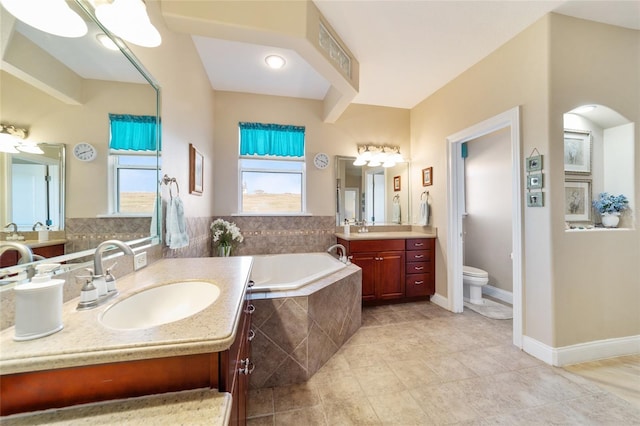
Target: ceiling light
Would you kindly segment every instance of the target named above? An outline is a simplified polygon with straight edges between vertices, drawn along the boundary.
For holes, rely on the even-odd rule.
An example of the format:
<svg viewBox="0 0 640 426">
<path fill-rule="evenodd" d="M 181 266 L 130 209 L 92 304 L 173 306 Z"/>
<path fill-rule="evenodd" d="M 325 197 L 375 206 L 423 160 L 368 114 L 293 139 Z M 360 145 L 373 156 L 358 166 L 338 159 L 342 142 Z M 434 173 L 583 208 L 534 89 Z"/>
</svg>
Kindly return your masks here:
<svg viewBox="0 0 640 426">
<path fill-rule="evenodd" d="M 276 55 L 270 55 L 265 58 L 265 61 L 270 68 L 275 69 L 281 69 L 286 63 L 285 59 L 283 57 Z"/>
<path fill-rule="evenodd" d="M 74 38 L 84 36 L 88 30 L 87 25 L 80 15 L 73 11 L 67 4 L 65 0 L 0 0 L 0 2 L 5 9 L 15 17 L 26 24 L 40 30 L 57 36 Z"/>
<path fill-rule="evenodd" d="M 395 166 L 398 163 L 405 162 L 400 152 L 400 148 L 396 146 L 368 145 L 358 145 L 358 155 L 352 165 L 359 166 L 367 165 L 370 167 L 377 167 L 381 165 L 386 168 Z"/>
<path fill-rule="evenodd" d="M 585 105 L 574 109 L 574 110 L 571 111 L 572 113 L 581 114 L 587 113 L 592 111 L 596 109 L 597 107 L 594 105 Z"/>
<path fill-rule="evenodd" d="M 108 36 L 105 34 L 101 33 L 96 35 L 96 38 L 102 46 L 110 50 L 115 51 L 119 51 L 119 49 L 115 42 Z"/>
<path fill-rule="evenodd" d="M 140 0 L 114 0 L 113 3 L 108 3 L 102 4 L 96 7 L 95 12 L 98 19 L 106 28 L 117 36 L 133 44 L 144 47 L 155 47 L 161 45 L 161 35 L 151 22 L 147 13 L 145 4 Z"/>
</svg>

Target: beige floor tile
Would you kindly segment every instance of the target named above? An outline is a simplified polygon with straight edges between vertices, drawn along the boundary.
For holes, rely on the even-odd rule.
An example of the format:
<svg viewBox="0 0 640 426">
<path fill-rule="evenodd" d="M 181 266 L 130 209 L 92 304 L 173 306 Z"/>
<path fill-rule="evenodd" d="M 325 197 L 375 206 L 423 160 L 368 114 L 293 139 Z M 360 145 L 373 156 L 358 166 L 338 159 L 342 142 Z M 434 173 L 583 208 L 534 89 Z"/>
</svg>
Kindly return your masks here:
<svg viewBox="0 0 640 426">
<path fill-rule="evenodd" d="M 414 360 L 395 363 L 388 363 L 389 367 L 403 384 L 406 389 L 410 389 L 442 382 L 442 380 L 439 375 L 434 372 L 429 366 L 428 360 L 424 359 L 418 359 Z"/>
<path fill-rule="evenodd" d="M 274 388 L 274 396 L 273 394 L 275 413 L 279 412 L 314 406 L 320 404 L 321 400 L 318 392 L 313 384 L 308 383 L 299 384 L 279 387 Z"/>
<path fill-rule="evenodd" d="M 465 401 L 461 400 L 460 396 L 450 383 L 441 384 L 408 390 L 421 408 L 435 424 L 446 424 L 472 420 L 476 419 L 481 417 L 481 413 L 478 412 Z"/>
<path fill-rule="evenodd" d="M 263 389 L 252 389 L 250 390 L 248 399 L 247 416 L 250 417 L 262 416 L 268 414 L 274 414 L 273 388 L 265 388 Z"/>
<path fill-rule="evenodd" d="M 258 417 L 251 418 L 247 419 L 247 426 L 274 426 L 275 424 L 275 417 L 272 413 L 270 415 Z"/>
<path fill-rule="evenodd" d="M 349 375 L 345 375 L 341 377 L 337 377 L 334 381 L 317 384 L 317 389 L 323 403 L 324 404 L 341 401 L 342 399 L 363 396 L 363 390 L 353 374 L 349 372 Z"/>
<path fill-rule="evenodd" d="M 432 423 L 427 415 L 413 398 L 409 391 L 405 391 L 370 397 L 369 400 L 382 424 L 387 425 L 402 425 L 406 426 L 413 425 L 422 425 Z"/>
<path fill-rule="evenodd" d="M 329 425 L 338 425 L 342 426 L 359 425 L 382 425 L 369 401 L 366 397 L 361 395 L 347 398 L 333 400 L 323 404 L 325 416 Z"/>
<path fill-rule="evenodd" d="M 381 363 L 377 365 L 369 367 L 353 369 L 354 376 L 363 390 L 364 395 L 370 396 L 381 395 L 386 395 L 406 389 L 404 385 L 400 380 L 388 366 L 386 363 Z"/>
<path fill-rule="evenodd" d="M 309 426 L 318 426 L 327 425 L 323 410 L 321 406 L 314 406 L 316 407 L 311 407 L 283 412 L 275 413 L 275 426 L 298 426 L 302 425 Z"/>
<path fill-rule="evenodd" d="M 429 367 L 440 377 L 441 381 L 452 381 L 474 377 L 478 377 L 472 370 L 456 359 L 448 355 L 442 355 L 434 357 L 428 359 Z"/>
</svg>

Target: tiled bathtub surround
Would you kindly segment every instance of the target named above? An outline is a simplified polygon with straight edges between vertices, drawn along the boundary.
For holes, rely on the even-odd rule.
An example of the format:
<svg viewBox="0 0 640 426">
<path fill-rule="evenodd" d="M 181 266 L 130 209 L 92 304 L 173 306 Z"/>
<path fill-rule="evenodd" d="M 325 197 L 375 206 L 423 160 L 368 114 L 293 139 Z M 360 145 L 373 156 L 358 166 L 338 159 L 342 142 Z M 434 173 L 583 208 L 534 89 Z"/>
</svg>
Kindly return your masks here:
<svg viewBox="0 0 640 426">
<path fill-rule="evenodd" d="M 322 252 L 335 243 L 335 218 L 331 216 L 227 216 L 222 219 L 236 223 L 244 237 L 244 242 L 238 245 L 233 251 L 233 255 L 277 254 L 286 253 L 299 253 Z"/>
<path fill-rule="evenodd" d="M 353 267 L 348 267 L 316 282 L 318 286 L 324 287 L 308 295 L 252 300 L 256 308 L 252 321 L 252 327 L 256 334 L 252 344 L 252 361 L 257 366 L 250 378 L 250 387 L 255 388 L 270 387 L 304 382 L 314 375 L 359 328 L 361 323 L 361 269 Z"/>
<path fill-rule="evenodd" d="M 187 230 L 189 237 L 189 246 L 178 249 L 171 249 L 163 242 L 163 257 L 168 258 L 180 258 L 203 257 L 209 257 L 211 254 L 211 239 L 209 226 L 213 220 L 211 217 L 186 217 Z M 163 225 L 163 241 L 165 236 L 165 228 Z"/>
<path fill-rule="evenodd" d="M 150 235 L 150 229 L 151 217 L 107 217 L 103 218 L 65 218 L 65 231 L 67 242 L 65 246 L 65 253 L 71 253 L 85 250 L 95 248 L 103 241 L 111 239 L 115 239 L 123 241 L 129 241 L 147 237 Z"/>
</svg>

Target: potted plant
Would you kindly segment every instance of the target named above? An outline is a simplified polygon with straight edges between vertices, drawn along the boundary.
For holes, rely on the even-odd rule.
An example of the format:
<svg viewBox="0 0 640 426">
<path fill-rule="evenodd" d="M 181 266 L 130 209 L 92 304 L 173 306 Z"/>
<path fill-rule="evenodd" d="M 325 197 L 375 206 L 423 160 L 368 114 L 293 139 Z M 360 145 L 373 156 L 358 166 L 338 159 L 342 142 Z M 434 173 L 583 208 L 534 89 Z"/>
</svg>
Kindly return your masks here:
<svg viewBox="0 0 640 426">
<path fill-rule="evenodd" d="M 614 195 L 604 192 L 599 194 L 598 199 L 593 202 L 593 206 L 601 216 L 603 226 L 609 228 L 614 228 L 618 226 L 620 214 L 629 208 L 629 202 L 625 195 L 622 194 L 618 195 Z"/>
<path fill-rule="evenodd" d="M 232 247 L 243 241 L 243 237 L 239 229 L 236 224 L 227 221 L 220 218 L 217 218 L 210 226 L 212 237 L 212 246 L 217 249 L 218 255 L 221 257 L 228 257 L 231 253 Z"/>
</svg>

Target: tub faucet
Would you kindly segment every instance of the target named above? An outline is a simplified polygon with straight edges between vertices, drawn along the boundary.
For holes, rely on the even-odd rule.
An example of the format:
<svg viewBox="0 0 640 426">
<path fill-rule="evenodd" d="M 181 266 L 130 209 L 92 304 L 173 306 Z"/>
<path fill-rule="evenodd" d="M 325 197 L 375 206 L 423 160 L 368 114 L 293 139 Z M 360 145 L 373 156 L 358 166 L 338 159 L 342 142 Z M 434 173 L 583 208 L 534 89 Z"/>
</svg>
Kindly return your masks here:
<svg viewBox="0 0 640 426">
<path fill-rule="evenodd" d="M 348 259 L 346 255 L 346 248 L 341 244 L 335 244 L 331 246 L 327 249 L 328 254 L 329 252 L 330 254 L 332 250 L 336 249 L 336 253 L 339 257 L 340 261 L 346 264 L 348 261 Z"/>
<path fill-rule="evenodd" d="M 93 272 L 96 277 L 104 276 L 102 261 L 102 254 L 108 249 L 112 246 L 116 246 L 122 250 L 126 255 L 135 255 L 131 248 L 120 240 L 106 240 L 98 245 L 95 251 L 94 258 L 94 267 Z"/>
</svg>

